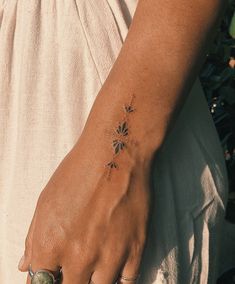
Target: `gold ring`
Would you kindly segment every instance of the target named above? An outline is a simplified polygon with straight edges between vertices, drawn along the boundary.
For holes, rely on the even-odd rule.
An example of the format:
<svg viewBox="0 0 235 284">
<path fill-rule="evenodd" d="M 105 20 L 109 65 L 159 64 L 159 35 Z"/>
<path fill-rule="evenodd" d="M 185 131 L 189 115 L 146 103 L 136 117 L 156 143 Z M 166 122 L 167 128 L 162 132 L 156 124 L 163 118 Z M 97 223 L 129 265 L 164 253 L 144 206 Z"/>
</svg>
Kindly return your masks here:
<svg viewBox="0 0 235 284">
<path fill-rule="evenodd" d="M 120 279 L 128 282 L 133 282 L 137 281 L 140 275 L 139 275 L 132 277 L 127 277 L 123 275 L 122 276 L 121 274 Z"/>
</svg>

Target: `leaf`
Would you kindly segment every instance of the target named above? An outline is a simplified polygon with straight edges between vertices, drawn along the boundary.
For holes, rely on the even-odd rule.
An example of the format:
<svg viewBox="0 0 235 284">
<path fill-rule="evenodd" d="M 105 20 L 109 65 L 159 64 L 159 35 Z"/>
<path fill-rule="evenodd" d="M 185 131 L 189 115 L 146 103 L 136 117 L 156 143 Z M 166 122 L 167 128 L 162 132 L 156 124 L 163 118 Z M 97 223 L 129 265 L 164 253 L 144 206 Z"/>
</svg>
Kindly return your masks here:
<svg viewBox="0 0 235 284">
<path fill-rule="evenodd" d="M 235 39 L 235 12 L 234 12 L 231 22 L 229 29 L 229 33 L 233 39 L 234 37 Z"/>
</svg>

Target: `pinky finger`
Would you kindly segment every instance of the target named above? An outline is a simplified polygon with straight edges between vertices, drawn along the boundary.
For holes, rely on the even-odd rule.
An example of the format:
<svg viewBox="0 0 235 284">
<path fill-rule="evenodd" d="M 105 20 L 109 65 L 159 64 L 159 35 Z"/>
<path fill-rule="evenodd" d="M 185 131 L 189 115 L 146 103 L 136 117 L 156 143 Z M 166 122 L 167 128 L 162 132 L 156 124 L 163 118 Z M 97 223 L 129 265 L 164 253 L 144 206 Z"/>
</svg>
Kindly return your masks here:
<svg viewBox="0 0 235 284">
<path fill-rule="evenodd" d="M 138 283 L 139 275 L 140 277 L 139 272 L 141 260 L 141 256 L 137 256 L 133 258 L 134 257 L 130 256 L 129 257 L 123 269 L 117 282 L 117 284 L 136 284 Z"/>
</svg>

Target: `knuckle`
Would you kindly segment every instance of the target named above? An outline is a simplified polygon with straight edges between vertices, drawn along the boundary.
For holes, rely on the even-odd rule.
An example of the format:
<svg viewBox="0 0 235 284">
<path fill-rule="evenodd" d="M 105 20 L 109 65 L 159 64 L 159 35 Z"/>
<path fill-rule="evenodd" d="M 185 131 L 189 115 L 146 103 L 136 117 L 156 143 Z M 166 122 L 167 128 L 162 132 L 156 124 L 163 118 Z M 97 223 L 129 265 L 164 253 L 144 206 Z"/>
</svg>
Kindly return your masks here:
<svg viewBox="0 0 235 284">
<path fill-rule="evenodd" d="M 96 262 L 98 258 L 98 253 L 96 253 L 96 249 L 93 247 L 88 248 L 87 246 L 81 246 L 80 242 L 77 242 L 73 244 L 70 249 L 71 250 L 71 254 L 75 260 L 79 260 L 82 262 L 81 266 L 92 267 L 93 267 Z"/>
<path fill-rule="evenodd" d="M 144 246 L 146 242 L 147 236 L 146 230 L 143 228 L 141 230 L 140 229 L 136 235 L 137 237 L 136 236 L 136 241 L 134 241 L 140 245 L 138 246 L 142 246 L 142 247 Z"/>
<path fill-rule="evenodd" d="M 62 245 L 60 243 L 53 235 L 48 235 L 43 232 L 40 234 L 35 234 L 32 245 L 32 253 L 34 257 L 37 256 L 52 256 L 56 255 L 56 256 L 60 253 L 61 249 L 60 249 Z"/>
<path fill-rule="evenodd" d="M 131 249 L 131 253 L 130 253 L 132 258 L 136 258 L 141 256 L 143 252 L 145 245 L 145 241 L 146 237 L 145 236 L 141 236 L 138 240 L 135 240 L 132 244 Z"/>
<path fill-rule="evenodd" d="M 96 254 L 94 249 L 90 250 L 87 250 L 83 252 L 83 256 L 84 262 L 88 265 L 92 265 L 96 262 L 97 256 L 97 254 Z"/>
<path fill-rule="evenodd" d="M 96 258 L 95 254 L 91 253 L 89 254 L 88 252 L 86 255 L 85 253 L 84 262 L 87 268 L 88 267 L 94 267 L 95 264 L 97 260 L 97 256 Z"/>
<path fill-rule="evenodd" d="M 55 240 L 51 239 L 47 236 L 46 236 L 43 235 L 38 238 L 37 239 L 35 243 L 35 245 L 39 251 L 45 252 L 52 253 L 57 250 L 57 242 Z"/>
</svg>

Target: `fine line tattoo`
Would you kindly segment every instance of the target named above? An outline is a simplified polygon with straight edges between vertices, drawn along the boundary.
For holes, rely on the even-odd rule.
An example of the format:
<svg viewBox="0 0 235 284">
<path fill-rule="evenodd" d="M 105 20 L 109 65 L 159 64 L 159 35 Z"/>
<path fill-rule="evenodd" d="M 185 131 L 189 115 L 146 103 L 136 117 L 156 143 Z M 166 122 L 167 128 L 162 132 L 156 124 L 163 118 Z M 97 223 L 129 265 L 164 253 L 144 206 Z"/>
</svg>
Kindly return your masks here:
<svg viewBox="0 0 235 284">
<path fill-rule="evenodd" d="M 113 169 L 117 169 L 118 168 L 118 164 L 115 160 L 116 156 L 120 154 L 127 147 L 129 140 L 130 129 L 129 124 L 129 115 L 135 111 L 134 107 L 133 106 L 133 101 L 135 97 L 135 94 L 132 94 L 131 98 L 129 103 L 124 105 L 123 108 L 124 113 L 123 117 L 121 121 L 119 121 L 118 125 L 115 129 L 113 135 L 114 137 L 112 142 L 113 154 L 112 159 L 104 166 L 108 169 L 107 178 L 108 179 L 110 179 L 111 170 Z"/>
</svg>

